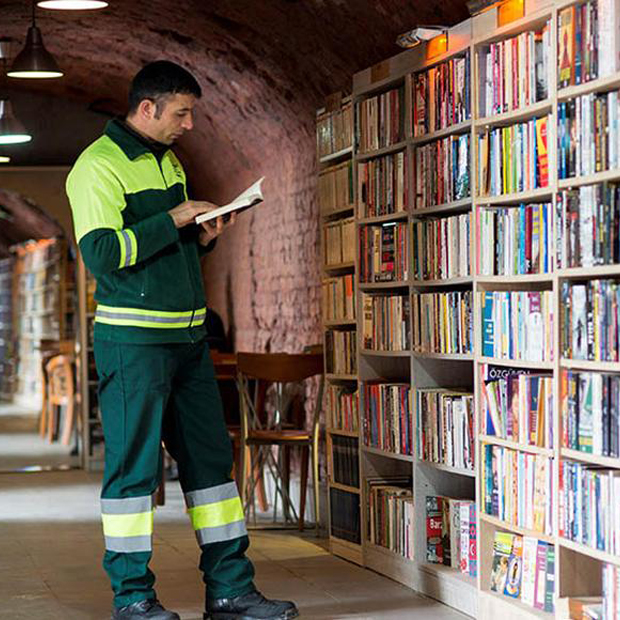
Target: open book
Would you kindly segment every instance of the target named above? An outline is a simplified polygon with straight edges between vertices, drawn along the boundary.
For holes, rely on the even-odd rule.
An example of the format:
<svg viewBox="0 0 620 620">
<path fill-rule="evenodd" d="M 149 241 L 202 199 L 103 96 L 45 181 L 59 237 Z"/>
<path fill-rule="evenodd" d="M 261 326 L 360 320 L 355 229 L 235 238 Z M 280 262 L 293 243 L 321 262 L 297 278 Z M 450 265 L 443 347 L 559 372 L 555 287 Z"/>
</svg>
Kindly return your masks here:
<svg viewBox="0 0 620 620">
<path fill-rule="evenodd" d="M 212 211 L 197 216 L 195 220 L 196 224 L 200 224 L 207 221 L 213 220 L 220 216 L 224 216 L 225 221 L 229 220 L 231 212 L 240 212 L 262 202 L 264 198 L 260 187 L 265 177 L 261 177 L 259 180 L 228 204 L 220 207 Z"/>
</svg>

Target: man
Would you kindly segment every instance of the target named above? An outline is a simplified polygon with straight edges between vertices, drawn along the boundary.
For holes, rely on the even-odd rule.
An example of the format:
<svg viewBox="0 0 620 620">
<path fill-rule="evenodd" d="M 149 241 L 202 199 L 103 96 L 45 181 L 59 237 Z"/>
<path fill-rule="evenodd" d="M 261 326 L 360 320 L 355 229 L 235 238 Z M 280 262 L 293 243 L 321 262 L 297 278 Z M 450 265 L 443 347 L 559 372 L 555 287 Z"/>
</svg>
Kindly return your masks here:
<svg viewBox="0 0 620 620">
<path fill-rule="evenodd" d="M 161 607 L 153 588 L 156 576 L 147 568 L 152 554 L 153 495 L 160 481 L 161 441 L 177 463 L 190 518 L 201 549 L 200 565 L 206 586 L 206 619 L 286 619 L 298 616 L 294 603 L 266 600 L 253 586 L 254 568 L 245 554 L 249 544 L 242 507 L 231 475 L 232 451 L 206 339 L 205 321 L 206 307 L 199 258 L 210 250 L 227 225 L 219 217 L 215 227 L 194 225 L 195 217 L 216 207 L 212 203 L 187 200 L 185 173 L 170 146 L 193 126 L 192 113 L 201 91 L 196 79 L 182 67 L 165 60 L 146 65 L 132 81 L 127 119 L 108 122 L 104 134 L 82 153 L 69 175 L 67 185 L 77 240 L 85 263 L 96 279 L 95 351 L 106 452 L 101 504 L 105 546 L 104 564 L 114 591 L 113 620 L 176 620 L 180 616 Z"/>
</svg>

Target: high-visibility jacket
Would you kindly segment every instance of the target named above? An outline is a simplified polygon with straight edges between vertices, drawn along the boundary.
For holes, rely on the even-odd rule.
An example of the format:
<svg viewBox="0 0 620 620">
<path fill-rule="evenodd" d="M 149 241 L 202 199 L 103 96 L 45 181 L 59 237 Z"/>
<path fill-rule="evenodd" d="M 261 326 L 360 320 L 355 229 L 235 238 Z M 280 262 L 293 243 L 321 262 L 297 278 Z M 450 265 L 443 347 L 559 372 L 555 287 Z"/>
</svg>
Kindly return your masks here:
<svg viewBox="0 0 620 620">
<path fill-rule="evenodd" d="M 211 247 L 203 248 L 198 241 L 198 228 L 192 225 L 177 230 L 168 211 L 187 199 L 185 171 L 172 150 L 156 151 L 121 121 L 113 120 L 107 124 L 104 134 L 81 154 L 68 176 L 66 187 L 72 210 L 76 237 L 85 265 L 97 279 L 95 327 L 95 339 L 138 344 L 197 341 L 205 335 L 206 303 L 199 258 Z"/>
</svg>

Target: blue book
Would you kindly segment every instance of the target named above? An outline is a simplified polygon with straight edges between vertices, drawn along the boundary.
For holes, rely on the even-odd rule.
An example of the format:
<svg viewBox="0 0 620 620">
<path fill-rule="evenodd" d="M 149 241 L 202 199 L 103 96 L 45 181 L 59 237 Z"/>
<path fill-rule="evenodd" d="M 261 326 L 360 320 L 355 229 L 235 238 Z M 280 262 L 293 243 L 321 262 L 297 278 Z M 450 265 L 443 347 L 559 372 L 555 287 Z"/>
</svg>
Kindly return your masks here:
<svg viewBox="0 0 620 620">
<path fill-rule="evenodd" d="M 494 328 L 493 313 L 494 297 L 492 292 L 485 292 L 483 300 L 482 326 L 483 342 L 483 356 L 490 357 L 494 357 Z"/>
</svg>

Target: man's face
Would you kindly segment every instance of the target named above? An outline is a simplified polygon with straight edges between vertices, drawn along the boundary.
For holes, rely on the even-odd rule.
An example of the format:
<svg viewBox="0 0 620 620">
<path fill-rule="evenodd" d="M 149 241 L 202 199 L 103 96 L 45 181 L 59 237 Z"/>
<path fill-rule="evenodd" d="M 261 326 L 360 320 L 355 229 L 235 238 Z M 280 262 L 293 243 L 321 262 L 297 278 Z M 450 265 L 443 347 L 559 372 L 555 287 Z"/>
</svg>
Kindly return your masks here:
<svg viewBox="0 0 620 620">
<path fill-rule="evenodd" d="M 186 132 L 193 128 L 193 110 L 197 100 L 193 94 L 175 94 L 163 97 L 153 104 L 148 123 L 148 133 L 151 138 L 167 145 L 171 145 Z"/>
</svg>

